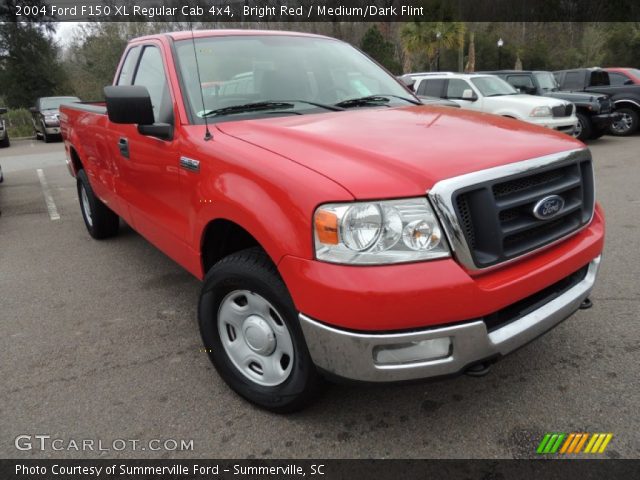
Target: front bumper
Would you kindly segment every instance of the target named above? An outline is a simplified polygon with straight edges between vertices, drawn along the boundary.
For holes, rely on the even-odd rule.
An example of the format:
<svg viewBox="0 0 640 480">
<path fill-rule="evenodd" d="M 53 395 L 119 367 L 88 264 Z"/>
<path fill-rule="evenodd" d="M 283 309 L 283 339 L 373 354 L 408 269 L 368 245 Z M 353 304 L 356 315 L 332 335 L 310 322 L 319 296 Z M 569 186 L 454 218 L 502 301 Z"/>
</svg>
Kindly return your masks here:
<svg viewBox="0 0 640 480">
<path fill-rule="evenodd" d="M 405 381 L 454 374 L 462 371 L 474 363 L 508 354 L 549 330 L 575 312 L 590 293 L 594 285 L 600 261 L 599 256 L 590 262 L 585 277 L 563 293 L 529 313 L 492 331 L 488 331 L 486 321 L 480 320 L 447 326 L 403 333 L 358 333 L 327 326 L 300 313 L 300 322 L 310 354 L 316 366 L 332 375 L 358 381 L 375 382 Z M 428 340 L 450 338 L 451 346 L 448 355 L 439 359 L 399 364 L 376 364 L 375 356 L 376 348 L 419 343 Z"/>
<path fill-rule="evenodd" d="M 609 127 L 613 123 L 621 119 L 621 114 L 617 112 L 612 113 L 593 115 L 591 118 L 594 126 L 598 129 L 605 129 Z"/>
<path fill-rule="evenodd" d="M 560 131 L 568 134 L 572 134 L 578 122 L 577 116 L 573 115 L 569 117 L 550 118 L 548 117 L 541 117 L 537 118 L 533 117 L 529 117 L 528 122 L 544 127 Z"/>
<path fill-rule="evenodd" d="M 55 126 L 45 126 L 44 129 L 47 135 L 59 135 L 61 134 L 61 130 L 59 125 Z"/>
</svg>

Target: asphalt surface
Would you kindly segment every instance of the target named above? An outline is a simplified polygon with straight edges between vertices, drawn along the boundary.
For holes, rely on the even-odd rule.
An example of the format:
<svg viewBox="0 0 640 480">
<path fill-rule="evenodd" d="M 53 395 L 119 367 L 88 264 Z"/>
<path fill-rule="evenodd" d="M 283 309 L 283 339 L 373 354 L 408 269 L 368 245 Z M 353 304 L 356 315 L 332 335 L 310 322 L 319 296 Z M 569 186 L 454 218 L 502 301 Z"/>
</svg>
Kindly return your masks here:
<svg viewBox="0 0 640 480">
<path fill-rule="evenodd" d="M 202 351 L 196 320 L 196 304 L 201 284 L 125 225 L 118 237 L 100 243 L 90 238 L 82 222 L 73 179 L 67 174 L 62 145 L 30 141 L 14 142 L 10 149 L 0 151 L 5 180 L 0 192 L 0 458 L 130 457 L 305 458 L 531 458 L 544 432 L 610 432 L 614 434 L 605 456 L 640 458 L 640 287 L 640 137 L 629 138 L 605 137 L 591 145 L 596 167 L 598 197 L 607 214 L 608 227 L 606 249 L 592 309 L 579 312 L 551 332 L 493 366 L 489 375 L 479 379 L 463 376 L 443 381 L 400 386 L 362 387 L 332 385 L 315 404 L 303 412 L 285 417 L 264 412 L 246 403 L 225 386 Z M 191 451 L 75 451 L 68 442 L 94 439 L 111 448 L 115 439 L 194 440 Z M 44 434 L 63 439 L 65 451 L 41 450 L 35 440 L 31 450 L 16 450 L 16 436 Z M 37 169 L 41 168 L 60 219 L 52 221 Z"/>
</svg>

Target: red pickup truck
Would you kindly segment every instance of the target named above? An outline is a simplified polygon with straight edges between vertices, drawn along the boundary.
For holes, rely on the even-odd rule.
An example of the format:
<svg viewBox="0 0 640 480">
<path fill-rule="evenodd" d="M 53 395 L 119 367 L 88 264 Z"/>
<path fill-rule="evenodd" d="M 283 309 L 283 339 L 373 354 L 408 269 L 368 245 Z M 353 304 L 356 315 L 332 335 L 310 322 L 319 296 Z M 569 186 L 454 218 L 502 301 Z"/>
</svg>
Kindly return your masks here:
<svg viewBox="0 0 640 480">
<path fill-rule="evenodd" d="M 515 120 L 444 107 L 425 106 L 389 73 L 350 45 L 330 38 L 299 33 L 219 30 L 162 34 L 135 39 L 128 44 L 103 104 L 74 104 L 62 106 L 61 122 L 70 172 L 76 178 L 82 214 L 90 235 L 98 239 L 116 235 L 121 218 L 204 283 L 197 311 L 203 342 L 221 377 L 239 394 L 262 407 L 281 412 L 298 409 L 314 398 L 324 377 L 370 382 L 404 381 L 467 372 L 482 373 L 490 363 L 546 332 L 587 303 L 597 272 L 604 241 L 604 215 L 595 201 L 591 153 L 582 143 L 563 134 Z"/>
</svg>

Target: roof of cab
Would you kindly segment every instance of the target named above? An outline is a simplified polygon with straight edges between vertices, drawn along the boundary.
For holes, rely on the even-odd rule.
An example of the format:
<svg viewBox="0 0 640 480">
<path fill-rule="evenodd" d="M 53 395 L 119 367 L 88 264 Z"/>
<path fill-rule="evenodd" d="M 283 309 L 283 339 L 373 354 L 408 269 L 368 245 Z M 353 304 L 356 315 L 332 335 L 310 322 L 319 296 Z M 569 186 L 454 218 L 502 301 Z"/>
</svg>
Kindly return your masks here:
<svg viewBox="0 0 640 480">
<path fill-rule="evenodd" d="M 300 32 L 268 30 L 251 30 L 229 29 L 219 29 L 215 30 L 193 30 L 169 32 L 165 33 L 149 35 L 132 39 L 131 42 L 135 42 L 144 41 L 152 39 L 157 39 L 170 38 L 175 41 L 189 39 L 193 37 L 197 38 L 223 36 L 262 36 L 266 35 L 281 36 L 296 36 L 322 38 L 331 38 L 325 36 Z"/>
</svg>

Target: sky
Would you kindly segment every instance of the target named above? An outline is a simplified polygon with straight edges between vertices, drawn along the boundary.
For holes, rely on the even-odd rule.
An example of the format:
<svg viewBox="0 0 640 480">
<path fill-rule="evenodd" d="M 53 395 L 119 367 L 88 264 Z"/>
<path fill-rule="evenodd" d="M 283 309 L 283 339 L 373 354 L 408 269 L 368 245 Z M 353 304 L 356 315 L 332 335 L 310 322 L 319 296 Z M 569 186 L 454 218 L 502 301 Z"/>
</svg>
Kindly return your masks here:
<svg viewBox="0 0 640 480">
<path fill-rule="evenodd" d="M 87 22 L 58 22 L 56 30 L 54 37 L 58 42 L 61 46 L 66 45 L 69 43 L 72 37 L 75 27 L 82 24 Z"/>
</svg>

